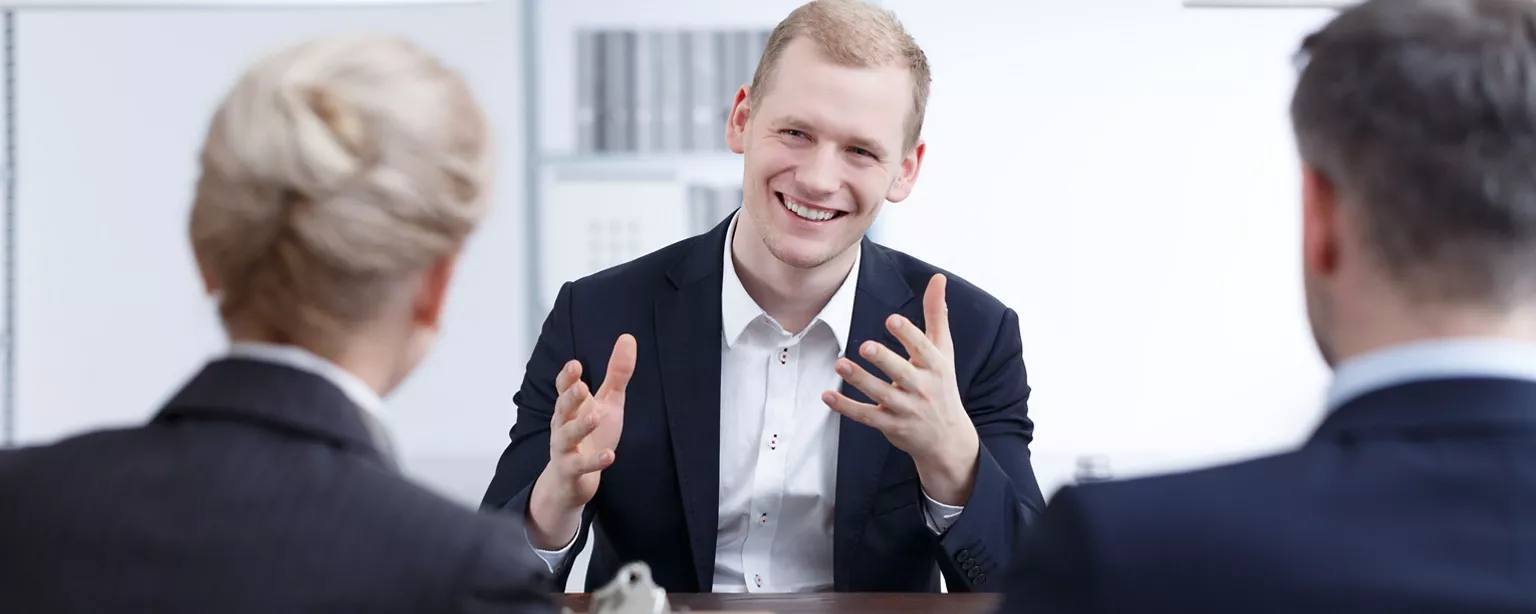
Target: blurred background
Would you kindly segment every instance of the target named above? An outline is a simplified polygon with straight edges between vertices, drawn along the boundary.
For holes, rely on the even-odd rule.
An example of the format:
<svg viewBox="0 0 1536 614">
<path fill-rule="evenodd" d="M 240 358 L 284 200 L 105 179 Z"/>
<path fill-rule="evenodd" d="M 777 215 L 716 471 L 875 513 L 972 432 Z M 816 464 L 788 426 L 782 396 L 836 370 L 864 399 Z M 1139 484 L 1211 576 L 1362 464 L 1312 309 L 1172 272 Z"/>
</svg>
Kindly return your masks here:
<svg viewBox="0 0 1536 614">
<path fill-rule="evenodd" d="M 367 29 L 405 34 L 445 57 L 468 77 L 491 114 L 501 149 L 494 210 L 463 261 L 441 341 L 423 367 L 389 402 L 388 417 L 410 473 L 452 498 L 477 505 L 517 413 L 512 403 L 534 337 L 559 284 L 706 230 L 739 205 L 740 158 L 723 149 L 724 118 L 735 89 L 749 78 L 768 32 L 799 0 L 493 0 L 367 8 L 19 9 L 5 17 L 6 204 L 4 220 L 4 341 L 0 444 L 27 445 L 143 421 L 205 360 L 223 349 L 213 305 L 201 292 L 186 235 L 198 145 L 214 106 L 247 63 L 274 47 L 312 36 Z M 1282 449 L 1300 441 L 1317 422 L 1327 373 L 1311 344 L 1300 287 L 1298 177 L 1286 112 L 1299 39 L 1332 14 L 1327 10 L 1190 9 L 1175 0 L 886 0 L 927 51 L 935 76 L 926 127 L 928 158 L 912 199 L 887 207 L 872 236 L 979 284 L 1019 312 L 1033 398 L 1035 471 L 1047 496 L 1086 465 L 1116 478 L 1193 467 Z"/>
</svg>

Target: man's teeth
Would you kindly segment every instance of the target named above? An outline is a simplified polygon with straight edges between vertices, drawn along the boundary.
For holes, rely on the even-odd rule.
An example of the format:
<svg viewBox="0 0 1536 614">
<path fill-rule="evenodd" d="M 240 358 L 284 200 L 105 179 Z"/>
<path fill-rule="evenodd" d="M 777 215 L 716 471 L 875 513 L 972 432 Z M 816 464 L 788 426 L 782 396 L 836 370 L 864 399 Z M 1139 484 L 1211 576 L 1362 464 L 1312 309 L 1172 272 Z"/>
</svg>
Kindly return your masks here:
<svg viewBox="0 0 1536 614">
<path fill-rule="evenodd" d="M 782 200 L 786 208 L 800 217 L 812 221 L 824 221 L 830 219 L 836 215 L 835 212 L 810 208 L 787 196 L 783 196 Z"/>
</svg>

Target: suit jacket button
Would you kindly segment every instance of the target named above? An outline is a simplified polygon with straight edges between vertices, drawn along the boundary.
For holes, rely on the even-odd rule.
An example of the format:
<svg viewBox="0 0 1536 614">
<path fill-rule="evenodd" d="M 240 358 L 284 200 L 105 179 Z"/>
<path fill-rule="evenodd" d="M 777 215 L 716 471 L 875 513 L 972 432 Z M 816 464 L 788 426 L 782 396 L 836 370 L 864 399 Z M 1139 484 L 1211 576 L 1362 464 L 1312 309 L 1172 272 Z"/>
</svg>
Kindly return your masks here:
<svg viewBox="0 0 1536 614">
<path fill-rule="evenodd" d="M 983 584 L 986 580 L 986 576 L 983 572 L 983 574 L 979 574 L 974 578 L 974 582 L 979 585 L 979 584 Z"/>
<path fill-rule="evenodd" d="M 971 570 L 975 565 L 974 560 L 968 559 L 961 562 L 961 568 L 964 570 Z"/>
<path fill-rule="evenodd" d="M 967 576 L 974 580 L 979 575 L 979 570 L 974 568 L 968 569 Z"/>
<path fill-rule="evenodd" d="M 957 560 L 963 562 L 972 558 L 968 550 L 963 549 L 959 552 L 957 556 Z"/>
</svg>

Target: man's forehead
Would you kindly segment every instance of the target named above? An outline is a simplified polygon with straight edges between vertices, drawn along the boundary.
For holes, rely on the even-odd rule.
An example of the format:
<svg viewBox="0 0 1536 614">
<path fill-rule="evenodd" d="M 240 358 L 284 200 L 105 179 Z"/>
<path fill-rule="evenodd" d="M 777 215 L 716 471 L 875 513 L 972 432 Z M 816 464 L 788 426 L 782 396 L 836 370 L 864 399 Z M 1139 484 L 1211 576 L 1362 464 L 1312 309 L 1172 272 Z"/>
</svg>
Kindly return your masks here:
<svg viewBox="0 0 1536 614">
<path fill-rule="evenodd" d="M 874 77 L 870 75 L 836 74 L 865 72 L 871 69 L 857 69 L 828 65 L 807 70 L 779 71 L 765 96 L 760 100 L 759 117 L 776 124 L 784 124 L 821 133 L 835 133 L 838 137 L 881 142 L 888 149 L 896 149 L 904 139 L 906 124 L 913 107 L 911 90 L 903 87 L 911 80 Z M 896 76 L 901 76 L 899 72 L 890 70 Z"/>
</svg>

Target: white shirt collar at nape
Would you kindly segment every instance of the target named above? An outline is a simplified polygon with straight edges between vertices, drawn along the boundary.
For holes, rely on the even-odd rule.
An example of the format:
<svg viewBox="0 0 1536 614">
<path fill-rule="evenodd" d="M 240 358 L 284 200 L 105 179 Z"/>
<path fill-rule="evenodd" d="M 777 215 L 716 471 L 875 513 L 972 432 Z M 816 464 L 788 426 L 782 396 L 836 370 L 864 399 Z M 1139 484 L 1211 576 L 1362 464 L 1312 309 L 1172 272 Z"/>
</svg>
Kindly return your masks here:
<svg viewBox="0 0 1536 614">
<path fill-rule="evenodd" d="M 1382 349 L 1342 362 L 1334 371 L 1334 378 L 1327 392 L 1327 409 L 1333 411 L 1353 400 L 1374 391 L 1414 381 L 1457 378 L 1480 378 L 1484 377 L 1536 381 L 1536 344 L 1491 338 L 1450 338 L 1415 342 Z"/>
<path fill-rule="evenodd" d="M 246 341 L 232 342 L 228 353 L 229 357 L 255 360 L 287 366 L 321 376 L 339 388 L 354 403 L 377 419 L 382 420 L 383 401 L 375 390 L 356 376 L 338 365 L 303 348 L 291 345 Z"/>
<path fill-rule="evenodd" d="M 772 320 L 746 291 L 735 269 L 732 250 L 734 236 L 741 213 L 740 209 L 732 217 L 723 250 L 722 312 L 722 331 L 727 348 L 733 346 L 753 321 L 760 317 Z M 840 357 L 846 347 L 849 339 L 854 302 L 862 256 L 862 247 L 858 246 L 852 269 L 836 292 L 807 329 L 814 327 L 818 321 L 829 327 L 837 341 Z"/>
</svg>

